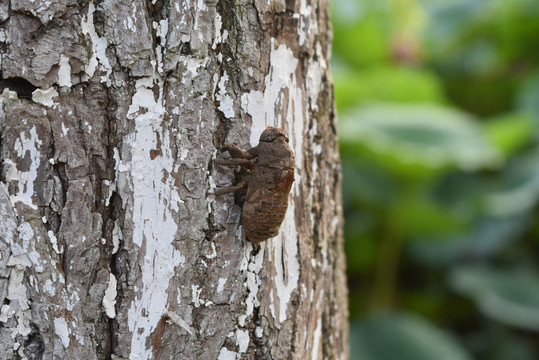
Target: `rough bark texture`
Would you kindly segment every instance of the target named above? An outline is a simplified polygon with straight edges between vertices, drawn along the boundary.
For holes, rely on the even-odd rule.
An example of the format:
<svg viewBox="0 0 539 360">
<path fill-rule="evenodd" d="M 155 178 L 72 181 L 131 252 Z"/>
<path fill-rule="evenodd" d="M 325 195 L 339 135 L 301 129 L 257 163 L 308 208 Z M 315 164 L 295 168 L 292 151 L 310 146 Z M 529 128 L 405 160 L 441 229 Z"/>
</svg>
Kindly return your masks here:
<svg viewBox="0 0 539 360">
<path fill-rule="evenodd" d="M 0 355 L 1 359 L 347 359 L 347 307 L 341 225 L 340 170 L 329 68 L 330 36 L 327 1 L 297 1 L 144 1 L 4 0 L 0 2 L 1 77 L 0 118 L 1 183 L 0 188 Z M 254 146 L 267 124 L 286 128 L 296 157 L 296 175 L 285 220 L 278 236 L 261 244 L 257 251 L 246 240 L 240 223 L 242 196 L 208 196 L 208 190 L 244 181 L 245 173 L 225 171 L 212 163 L 221 144 L 235 141 L 242 149 Z"/>
</svg>

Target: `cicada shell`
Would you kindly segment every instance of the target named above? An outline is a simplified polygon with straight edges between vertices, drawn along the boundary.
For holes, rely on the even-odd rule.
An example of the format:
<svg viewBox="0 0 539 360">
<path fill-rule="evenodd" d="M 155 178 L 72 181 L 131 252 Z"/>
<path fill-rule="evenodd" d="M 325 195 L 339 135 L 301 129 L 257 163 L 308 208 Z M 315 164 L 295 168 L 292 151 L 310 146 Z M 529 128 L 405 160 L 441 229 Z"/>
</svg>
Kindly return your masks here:
<svg viewBox="0 0 539 360">
<path fill-rule="evenodd" d="M 231 165 L 241 165 L 252 170 L 247 181 L 238 185 L 227 188 L 216 190 L 214 194 L 219 195 L 237 191 L 247 186 L 245 201 L 242 211 L 242 222 L 245 230 L 246 236 L 252 243 L 256 244 L 276 236 L 283 221 L 288 207 L 289 195 L 294 179 L 295 160 L 294 155 L 288 143 L 288 139 L 284 130 L 274 127 L 269 127 L 261 134 L 259 144 L 255 147 L 245 151 L 232 144 L 223 145 L 223 149 L 229 152 L 231 159 L 215 159 L 216 164 Z"/>
</svg>

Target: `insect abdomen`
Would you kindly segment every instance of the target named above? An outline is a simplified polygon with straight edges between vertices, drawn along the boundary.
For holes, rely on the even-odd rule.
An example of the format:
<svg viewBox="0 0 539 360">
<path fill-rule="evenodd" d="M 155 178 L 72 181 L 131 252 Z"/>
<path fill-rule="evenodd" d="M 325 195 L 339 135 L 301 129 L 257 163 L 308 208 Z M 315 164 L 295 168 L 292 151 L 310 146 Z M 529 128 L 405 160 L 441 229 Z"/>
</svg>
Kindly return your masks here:
<svg viewBox="0 0 539 360">
<path fill-rule="evenodd" d="M 242 214 L 242 220 L 246 235 L 249 240 L 255 244 L 268 239 L 274 237 L 278 234 L 280 226 L 284 219 L 288 205 L 288 198 L 291 186 L 294 176 L 293 170 L 289 171 L 284 170 L 284 180 L 278 188 L 258 188 L 246 198 Z"/>
</svg>

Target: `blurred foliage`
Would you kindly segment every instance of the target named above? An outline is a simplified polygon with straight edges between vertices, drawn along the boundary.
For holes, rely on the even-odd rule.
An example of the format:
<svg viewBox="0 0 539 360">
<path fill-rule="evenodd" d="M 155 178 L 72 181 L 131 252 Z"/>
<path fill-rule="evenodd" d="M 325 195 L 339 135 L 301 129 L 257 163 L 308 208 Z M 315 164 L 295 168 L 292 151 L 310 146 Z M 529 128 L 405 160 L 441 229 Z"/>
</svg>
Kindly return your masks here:
<svg viewBox="0 0 539 360">
<path fill-rule="evenodd" d="M 410 314 L 388 314 L 369 316 L 359 325 L 353 328 L 351 337 L 359 340 L 352 343 L 352 351 L 356 359 L 373 360 L 399 360 L 404 359 L 427 360 L 466 360 L 470 359 L 469 355 L 445 332 L 438 329 L 431 324 L 417 316 Z"/>
<path fill-rule="evenodd" d="M 339 113 L 345 216 L 345 231 L 350 295 L 352 359 L 495 359 L 533 360 L 539 358 L 539 251 L 539 26 L 539 0 L 335 0 L 331 3 L 334 32 L 333 63 L 336 99 Z"/>
<path fill-rule="evenodd" d="M 537 273 L 528 269 L 516 269 L 494 268 L 475 265 L 470 266 L 462 266 L 453 270 L 450 275 L 450 282 L 456 290 L 473 298 L 483 314 L 502 323 L 519 328 L 539 331 L 539 313 L 537 309 L 539 305 L 539 282 L 535 281 L 539 278 Z"/>
</svg>

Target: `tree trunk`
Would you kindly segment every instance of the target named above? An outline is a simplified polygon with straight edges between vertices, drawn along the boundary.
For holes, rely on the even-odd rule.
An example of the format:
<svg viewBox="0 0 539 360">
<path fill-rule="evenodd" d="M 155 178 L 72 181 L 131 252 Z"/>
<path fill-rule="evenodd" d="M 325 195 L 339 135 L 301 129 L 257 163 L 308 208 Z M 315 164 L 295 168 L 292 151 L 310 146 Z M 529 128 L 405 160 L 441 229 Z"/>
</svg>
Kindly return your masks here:
<svg viewBox="0 0 539 360">
<path fill-rule="evenodd" d="M 81 2 L 70 0 L 13 0 L 0 2 L 1 71 L 0 122 L 2 165 L 0 192 L 0 358 L 7 359 L 347 359 L 347 304 L 341 224 L 340 171 L 332 90 L 329 74 L 330 33 L 327 2 L 291 1 L 282 2 L 184 1 L 152 0 Z M 260 133 L 269 124 L 287 129 L 296 160 L 296 175 L 285 220 L 278 235 L 255 249 L 245 237 L 241 223 L 242 195 L 209 196 L 212 189 L 239 183 L 248 173 L 213 165 L 222 144 L 232 141 L 244 149 L 257 145 Z"/>
</svg>

